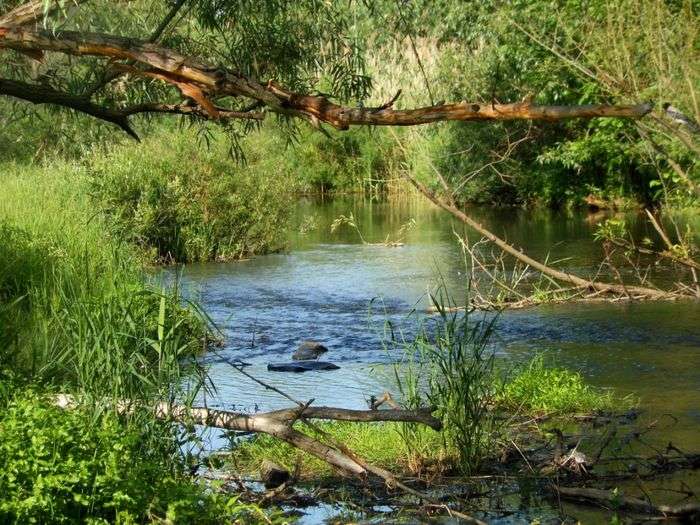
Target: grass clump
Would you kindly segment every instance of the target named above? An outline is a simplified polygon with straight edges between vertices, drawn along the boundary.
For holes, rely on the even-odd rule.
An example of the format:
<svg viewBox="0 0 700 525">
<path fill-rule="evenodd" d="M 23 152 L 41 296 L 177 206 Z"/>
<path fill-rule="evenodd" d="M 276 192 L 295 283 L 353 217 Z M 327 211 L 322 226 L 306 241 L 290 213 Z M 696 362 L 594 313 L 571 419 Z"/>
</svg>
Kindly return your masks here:
<svg viewBox="0 0 700 525">
<path fill-rule="evenodd" d="M 3 165 L 0 171 L 0 436 L 0 523 L 176 523 L 269 522 L 255 508 L 239 504 L 235 499 L 200 485 L 190 474 L 182 447 L 191 436 L 179 434 L 175 425 L 155 421 L 152 414 L 137 412 L 118 417 L 108 406 L 108 399 L 128 399 L 145 404 L 161 400 L 187 402 L 183 384 L 197 384 L 195 355 L 206 341 L 207 323 L 194 306 L 184 301 L 177 286 L 162 286 L 143 272 L 141 258 L 133 246 L 110 234 L 103 217 L 95 212 L 85 171 L 63 162 L 44 167 Z M 64 412 L 51 405 L 51 394 L 69 392 L 85 402 L 78 409 Z"/>
<path fill-rule="evenodd" d="M 392 470 L 415 472 L 415 456 L 413 451 L 406 447 L 406 443 L 401 435 L 402 427 L 400 423 L 385 422 L 371 423 L 335 422 L 316 422 L 314 426 L 318 427 L 322 433 L 308 427 L 301 430 L 315 438 L 328 443 L 337 442 L 342 443 L 373 465 Z M 251 439 L 233 443 L 231 459 L 232 466 L 238 471 L 256 474 L 263 460 L 270 459 L 292 471 L 298 468 L 302 477 L 312 478 L 333 476 L 334 472 L 329 464 L 272 437 L 265 435 L 257 435 Z M 427 428 L 426 436 L 431 435 L 434 455 L 430 459 L 438 459 L 440 439 L 440 433 Z"/>
<path fill-rule="evenodd" d="M 503 408 L 512 411 L 524 411 L 539 414 L 543 413 L 563 416 L 576 414 L 618 410 L 629 408 L 635 403 L 631 397 L 619 398 L 610 391 L 604 391 L 587 384 L 580 373 L 565 369 L 547 366 L 543 355 L 538 355 L 516 372 L 514 376 L 505 382 L 496 402 Z"/>
<path fill-rule="evenodd" d="M 405 361 L 395 367 L 396 382 L 407 408 L 430 406 L 436 409 L 435 414 L 443 423 L 441 450 L 443 456 L 454 457 L 459 470 L 466 475 L 470 475 L 481 467 L 483 461 L 493 453 L 494 438 L 499 432 L 498 421 L 491 407 L 497 385 L 494 369 L 494 354 L 488 343 L 493 332 L 493 320 L 474 320 L 471 315 L 452 311 L 442 306 L 447 303 L 447 298 L 433 298 L 433 303 L 438 305 L 438 316 L 432 325 L 426 326 L 416 339 L 404 348 Z M 426 430 L 415 425 L 403 424 L 402 436 L 407 448 L 424 455 L 433 445 L 430 439 L 426 439 Z"/>
<path fill-rule="evenodd" d="M 158 133 L 137 147 L 117 147 L 105 154 L 93 155 L 88 162 L 92 196 L 107 215 L 118 236 L 142 248 L 156 262 L 188 262 L 233 260 L 278 250 L 283 247 L 285 241 L 283 225 L 289 211 L 285 178 L 274 163 L 251 151 L 246 165 L 232 159 L 222 140 L 213 140 L 207 145 L 200 143 L 192 132 L 180 131 Z"/>
</svg>

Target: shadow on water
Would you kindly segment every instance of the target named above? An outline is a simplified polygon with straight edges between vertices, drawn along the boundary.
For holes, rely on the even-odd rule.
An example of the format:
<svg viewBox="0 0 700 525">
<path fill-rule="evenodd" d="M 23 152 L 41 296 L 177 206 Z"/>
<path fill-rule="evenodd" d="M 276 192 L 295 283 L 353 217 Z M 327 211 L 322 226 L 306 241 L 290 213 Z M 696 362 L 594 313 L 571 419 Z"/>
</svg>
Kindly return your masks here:
<svg viewBox="0 0 700 525">
<path fill-rule="evenodd" d="M 442 276 L 456 299 L 464 295 L 467 281 L 463 258 L 453 233 L 467 234 L 462 225 L 422 201 L 374 202 L 358 198 L 324 201 L 302 200 L 296 207 L 295 227 L 290 234 L 289 251 L 231 264 L 192 265 L 185 268 L 184 279 L 195 289 L 208 312 L 226 336 L 225 347 L 203 357 L 218 391 L 208 406 L 251 410 L 287 407 L 288 402 L 237 374 L 220 356 L 250 362 L 253 375 L 281 387 L 298 399 L 315 398 L 315 403 L 352 408 L 365 408 L 368 397 L 392 387 L 382 368 L 394 359 L 381 345 L 387 320 L 409 339 L 415 332 L 428 304 L 427 293 Z M 681 448 L 698 449 L 700 422 L 700 304 L 696 302 L 662 303 L 628 304 L 574 304 L 542 307 L 504 313 L 499 320 L 495 342 L 498 353 L 516 363 L 544 350 L 554 356 L 558 364 L 579 370 L 590 382 L 625 393 L 637 393 L 650 420 L 668 414 L 677 422 L 657 438 L 659 445 L 672 441 Z M 596 225 L 585 213 L 564 215 L 547 212 L 481 209 L 472 213 L 490 229 L 536 257 L 564 260 L 563 267 L 585 276 L 594 274 L 602 255 L 591 237 Z M 325 357 L 341 366 L 339 371 L 296 374 L 267 372 L 266 363 L 288 360 L 300 341 L 307 339 L 319 340 L 331 350 Z M 380 242 L 412 217 L 418 226 L 407 234 L 404 247 L 395 248 L 362 244 L 356 232 L 346 227 L 332 235 L 329 227 L 334 218 L 352 213 L 368 242 Z M 644 222 L 634 216 L 626 217 L 634 229 L 641 230 Z M 674 278 L 657 269 L 656 280 Z"/>
</svg>

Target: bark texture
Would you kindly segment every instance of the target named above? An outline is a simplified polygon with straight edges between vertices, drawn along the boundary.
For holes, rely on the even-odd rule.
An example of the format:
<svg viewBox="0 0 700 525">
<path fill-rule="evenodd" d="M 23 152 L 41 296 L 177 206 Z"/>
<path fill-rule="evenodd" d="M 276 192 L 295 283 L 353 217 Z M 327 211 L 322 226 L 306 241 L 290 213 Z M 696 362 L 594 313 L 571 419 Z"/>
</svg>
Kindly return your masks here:
<svg viewBox="0 0 700 525">
<path fill-rule="evenodd" d="M 412 126 L 444 121 L 536 120 L 551 121 L 574 118 L 590 118 L 601 117 L 639 119 L 652 110 L 651 104 L 557 106 L 535 105 L 528 101 L 508 104 L 486 104 L 463 101 L 411 109 L 392 109 L 397 96 L 387 103 L 375 108 L 348 107 L 333 103 L 326 97 L 294 93 L 271 81 L 262 83 L 233 71 L 146 41 L 105 34 L 69 31 L 48 32 L 22 27 L 17 24 L 0 25 L 0 48 L 11 49 L 24 53 L 56 52 L 74 56 L 97 56 L 115 62 L 114 67 L 129 74 L 156 78 L 176 86 L 185 97 L 195 102 L 202 110 L 202 117 L 214 119 L 221 118 L 211 99 L 228 96 L 249 98 L 270 111 L 306 119 L 315 125 L 325 123 L 343 131 L 354 125 L 377 126 Z M 102 118 L 99 112 L 93 110 L 87 114 Z M 85 107 L 74 103 L 73 109 L 80 111 Z M 56 103 L 55 98 L 45 103 Z"/>
</svg>

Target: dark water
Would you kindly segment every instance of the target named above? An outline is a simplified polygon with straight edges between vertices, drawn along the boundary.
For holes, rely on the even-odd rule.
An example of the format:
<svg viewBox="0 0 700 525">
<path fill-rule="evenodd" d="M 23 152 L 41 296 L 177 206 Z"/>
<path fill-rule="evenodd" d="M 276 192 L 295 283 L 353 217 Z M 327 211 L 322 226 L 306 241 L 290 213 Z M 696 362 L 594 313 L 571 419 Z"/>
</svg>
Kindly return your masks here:
<svg viewBox="0 0 700 525">
<path fill-rule="evenodd" d="M 205 308 L 227 337 L 225 347 L 204 357 L 218 391 L 207 403 L 211 406 L 253 410 L 290 406 L 288 401 L 246 379 L 221 360 L 221 356 L 251 363 L 250 372 L 301 400 L 316 399 L 315 403 L 352 408 L 365 408 L 368 397 L 393 387 L 385 365 L 395 359 L 382 345 L 386 321 L 408 338 L 413 334 L 428 304 L 427 292 L 443 281 L 457 299 L 462 296 L 466 281 L 464 258 L 455 240 L 455 232 L 465 234 L 465 229 L 445 214 L 417 199 L 384 203 L 358 199 L 337 199 L 325 202 L 304 201 L 290 204 L 295 207 L 295 230 L 290 234 L 289 251 L 236 263 L 187 266 L 184 277 L 196 289 Z M 591 383 L 640 396 L 647 419 L 671 416 L 675 421 L 654 438 L 659 444 L 671 441 L 682 449 L 700 452 L 700 302 L 667 303 L 569 304 L 507 312 L 498 319 L 495 343 L 498 354 L 514 362 L 524 360 L 538 352 L 547 352 L 560 365 L 579 370 Z M 560 266 L 586 277 L 596 272 L 602 253 L 591 237 L 600 216 L 490 209 L 472 212 L 493 231 L 538 258 L 563 261 Z M 342 366 L 339 371 L 298 374 L 267 373 L 266 363 L 287 360 L 302 339 L 318 340 L 331 349 L 326 358 Z M 329 227 L 334 218 L 352 213 L 367 242 L 382 242 L 388 234 L 394 235 L 408 219 L 415 219 L 416 227 L 408 233 L 403 248 L 363 245 L 356 232 L 345 226 L 332 235 Z M 674 276 L 660 268 L 652 275 L 656 281 L 671 281 Z M 643 221 L 630 214 L 625 218 L 642 234 Z"/>
</svg>

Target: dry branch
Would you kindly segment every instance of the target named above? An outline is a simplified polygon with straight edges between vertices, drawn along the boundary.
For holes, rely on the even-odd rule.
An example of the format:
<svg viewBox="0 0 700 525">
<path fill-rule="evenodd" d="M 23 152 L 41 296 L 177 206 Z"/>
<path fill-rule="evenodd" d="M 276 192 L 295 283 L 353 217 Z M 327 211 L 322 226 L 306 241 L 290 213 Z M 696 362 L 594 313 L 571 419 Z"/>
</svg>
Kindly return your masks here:
<svg viewBox="0 0 700 525">
<path fill-rule="evenodd" d="M 205 119 L 210 118 L 210 112 L 205 110 L 198 106 L 179 104 L 145 103 L 121 109 L 106 108 L 92 102 L 86 97 L 78 96 L 56 90 L 46 85 L 33 84 L 12 80 L 0 78 L 0 95 L 6 95 L 36 104 L 47 104 L 71 109 L 89 115 L 106 122 L 116 125 L 128 134 L 138 140 L 138 136 L 131 127 L 128 119 L 131 115 L 152 113 L 190 115 Z M 259 112 L 244 112 L 232 111 L 226 108 L 215 107 L 219 119 L 247 119 L 260 120 L 264 119 L 264 114 Z"/>
<path fill-rule="evenodd" d="M 264 433 L 282 440 L 330 464 L 347 474 L 363 477 L 369 473 L 367 469 L 343 452 L 325 444 L 293 428 L 293 424 L 301 418 L 366 422 L 397 421 L 421 423 L 437 430 L 441 428 L 441 422 L 435 418 L 426 410 L 352 410 L 328 407 L 314 407 L 306 406 L 251 415 L 247 414 L 204 408 L 195 408 L 165 403 L 159 403 L 153 407 L 154 416 L 159 419 L 201 425 L 229 430 L 260 433 Z M 79 405 L 75 397 L 61 393 L 55 399 L 55 404 L 63 409 L 73 408 Z M 119 413 L 129 413 L 135 408 L 133 404 L 123 401 L 117 401 L 114 406 Z"/>
<path fill-rule="evenodd" d="M 75 56 L 98 56 L 114 61 L 123 60 L 147 68 L 142 72 L 175 83 L 183 93 L 189 90 L 197 94 L 198 102 L 216 97 L 239 96 L 250 98 L 275 112 L 329 124 L 343 131 L 353 125 L 394 126 L 410 126 L 450 120 L 466 121 L 471 120 L 542 120 L 549 121 L 576 118 L 612 117 L 638 119 L 650 112 L 652 108 L 649 104 L 627 105 L 602 105 L 552 106 L 534 105 L 527 101 L 509 104 L 483 104 L 464 101 L 404 110 L 392 109 L 393 101 L 377 108 L 345 107 L 334 103 L 325 97 L 293 93 L 271 81 L 265 84 L 231 71 L 150 42 L 103 34 L 71 31 L 47 32 L 15 27 L 0 27 L 0 48 L 12 49 L 22 52 L 57 52 Z"/>
<path fill-rule="evenodd" d="M 638 286 L 631 286 L 588 280 L 567 272 L 561 271 L 546 265 L 530 257 L 494 234 L 455 206 L 440 197 L 414 178 L 407 174 L 408 180 L 424 195 L 432 202 L 475 230 L 481 235 L 493 243 L 506 253 L 541 273 L 558 281 L 568 283 L 578 288 L 603 293 L 610 293 L 623 296 L 653 299 L 672 299 L 679 294 Z"/>
<path fill-rule="evenodd" d="M 4 15 L 0 16 L 0 27 L 5 26 L 19 26 L 26 25 L 37 22 L 44 18 L 49 16 L 61 7 L 58 1 L 54 0 L 45 8 L 45 0 L 32 0 L 17 7 Z M 78 4 L 87 0 L 70 0 L 74 4 Z"/>
</svg>

